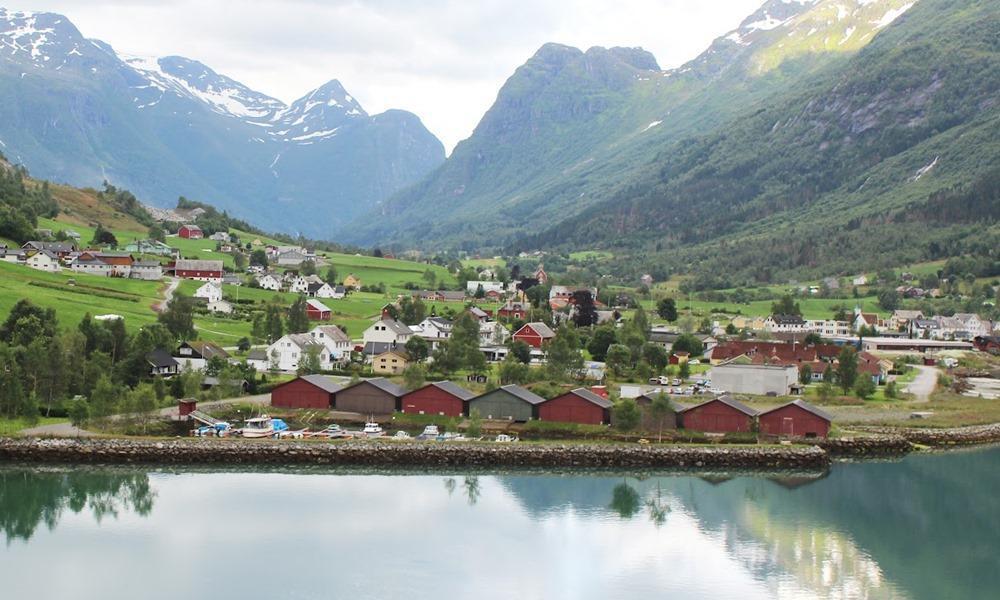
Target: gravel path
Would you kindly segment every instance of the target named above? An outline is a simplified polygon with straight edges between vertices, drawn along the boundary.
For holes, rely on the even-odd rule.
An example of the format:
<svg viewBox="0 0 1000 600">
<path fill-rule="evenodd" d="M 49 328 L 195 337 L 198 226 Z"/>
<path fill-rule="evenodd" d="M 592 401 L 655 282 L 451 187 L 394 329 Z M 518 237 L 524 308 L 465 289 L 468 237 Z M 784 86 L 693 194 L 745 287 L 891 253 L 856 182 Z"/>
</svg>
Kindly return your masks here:
<svg viewBox="0 0 1000 600">
<path fill-rule="evenodd" d="M 904 391 L 913 395 L 917 402 L 927 402 L 936 387 L 939 371 L 933 367 L 922 365 L 913 365 L 919 372 L 916 378 L 908 384 Z"/>
</svg>

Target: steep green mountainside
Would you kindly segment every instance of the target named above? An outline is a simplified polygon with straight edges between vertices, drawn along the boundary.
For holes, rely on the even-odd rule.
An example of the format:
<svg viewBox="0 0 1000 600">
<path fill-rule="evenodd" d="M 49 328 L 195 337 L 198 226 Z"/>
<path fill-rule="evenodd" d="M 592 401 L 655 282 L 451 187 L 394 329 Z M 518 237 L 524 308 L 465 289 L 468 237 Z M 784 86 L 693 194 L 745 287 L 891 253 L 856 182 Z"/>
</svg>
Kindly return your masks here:
<svg viewBox="0 0 1000 600">
<path fill-rule="evenodd" d="M 848 272 L 975 251 L 996 252 L 1000 244 L 997 228 L 1000 206 L 1000 4 L 990 0 L 922 0 L 845 64 L 833 66 L 794 94 L 767 102 L 705 136 L 687 138 L 662 149 L 635 179 L 584 212 L 518 244 L 522 247 L 556 247 L 584 241 L 590 247 L 620 249 L 619 269 L 700 272 L 766 282 L 777 274 L 813 274 Z"/>
<path fill-rule="evenodd" d="M 0 150 L 39 177 L 81 186 L 98 186 L 105 180 L 132 190 L 160 207 L 172 206 L 179 196 L 201 199 L 268 228 L 317 237 L 329 237 L 333 227 L 343 224 L 400 189 L 421 179 L 444 160 L 444 147 L 413 114 L 398 110 L 370 116 L 336 79 L 329 82 L 288 106 L 229 78 L 196 61 L 181 57 L 147 58 L 121 54 L 101 41 L 86 39 L 70 21 L 59 14 L 11 12 L 0 8 Z"/>
<path fill-rule="evenodd" d="M 592 48 L 586 52 L 553 44 L 546 45 L 512 75 L 471 137 L 457 146 L 451 157 L 424 181 L 383 202 L 377 214 L 359 220 L 344 234 L 350 241 L 467 248 L 504 245 L 527 233 L 537 233 L 606 199 L 640 175 L 649 158 L 680 139 L 715 129 L 756 104 L 792 92 L 831 65 L 842 63 L 913 4 L 903 0 L 769 0 L 735 30 L 717 39 L 701 56 L 677 69 L 661 71 L 652 56 L 640 49 Z"/>
</svg>

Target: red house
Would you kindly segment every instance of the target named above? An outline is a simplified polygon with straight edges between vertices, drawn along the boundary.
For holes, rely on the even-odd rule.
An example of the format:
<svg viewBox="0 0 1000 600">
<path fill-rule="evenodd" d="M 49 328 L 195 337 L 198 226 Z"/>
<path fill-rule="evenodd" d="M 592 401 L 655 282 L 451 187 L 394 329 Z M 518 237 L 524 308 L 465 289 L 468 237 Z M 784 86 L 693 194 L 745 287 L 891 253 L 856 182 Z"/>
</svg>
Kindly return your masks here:
<svg viewBox="0 0 1000 600">
<path fill-rule="evenodd" d="M 198 225 L 189 225 L 185 224 L 179 228 L 177 233 L 179 237 L 189 239 L 201 239 L 205 236 L 202 230 Z"/>
<path fill-rule="evenodd" d="M 579 388 L 546 401 L 538 405 L 538 419 L 548 421 L 600 425 L 610 422 L 610 410 L 613 404 L 608 400 L 598 395 L 585 388 Z"/>
<path fill-rule="evenodd" d="M 330 409 L 334 404 L 334 394 L 343 388 L 324 375 L 306 375 L 275 387 L 271 394 L 271 405 L 275 407 L 289 408 Z"/>
<path fill-rule="evenodd" d="M 306 311 L 307 315 L 310 320 L 327 321 L 331 319 L 332 312 L 329 308 L 319 301 L 314 299 L 307 300 Z"/>
<path fill-rule="evenodd" d="M 407 413 L 426 414 L 459 417 L 465 412 L 465 403 L 476 395 L 450 381 L 442 381 L 429 384 L 406 394 L 400 399 L 400 412 Z"/>
<path fill-rule="evenodd" d="M 808 438 L 819 437 L 825 438 L 828 434 L 832 420 L 831 416 L 801 400 L 796 400 L 759 414 L 759 422 L 760 432 L 767 435 L 789 437 L 804 437 Z"/>
<path fill-rule="evenodd" d="M 513 336 L 513 339 L 522 341 L 534 348 L 541 348 L 544 343 L 555 337 L 555 333 L 544 323 L 538 322 L 524 324 Z"/>
<path fill-rule="evenodd" d="M 528 313 L 529 305 L 525 303 L 519 302 L 509 301 L 497 310 L 497 318 L 508 319 L 525 319 Z"/>
<path fill-rule="evenodd" d="M 751 432 L 753 423 L 758 411 L 740 403 L 727 394 L 719 397 L 680 411 L 683 428 L 699 431 L 717 433 L 740 432 Z"/>
</svg>

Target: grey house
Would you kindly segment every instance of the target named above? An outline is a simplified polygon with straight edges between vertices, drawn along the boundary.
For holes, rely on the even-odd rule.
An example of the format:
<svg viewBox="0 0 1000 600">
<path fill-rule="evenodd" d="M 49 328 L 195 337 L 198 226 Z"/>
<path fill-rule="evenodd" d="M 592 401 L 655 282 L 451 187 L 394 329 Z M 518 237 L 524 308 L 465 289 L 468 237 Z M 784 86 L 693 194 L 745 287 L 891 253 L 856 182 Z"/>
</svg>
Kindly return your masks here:
<svg viewBox="0 0 1000 600">
<path fill-rule="evenodd" d="M 495 390 L 487 392 L 467 402 L 470 416 L 472 410 L 476 410 L 481 417 L 487 419 L 505 419 L 524 422 L 535 417 L 537 405 L 544 403 L 545 399 L 517 385 L 507 385 Z"/>
<path fill-rule="evenodd" d="M 336 393 L 334 403 L 336 410 L 356 413 L 378 415 L 388 415 L 399 409 L 400 398 L 407 393 L 405 389 L 384 378 L 374 378 L 361 381 Z"/>
</svg>

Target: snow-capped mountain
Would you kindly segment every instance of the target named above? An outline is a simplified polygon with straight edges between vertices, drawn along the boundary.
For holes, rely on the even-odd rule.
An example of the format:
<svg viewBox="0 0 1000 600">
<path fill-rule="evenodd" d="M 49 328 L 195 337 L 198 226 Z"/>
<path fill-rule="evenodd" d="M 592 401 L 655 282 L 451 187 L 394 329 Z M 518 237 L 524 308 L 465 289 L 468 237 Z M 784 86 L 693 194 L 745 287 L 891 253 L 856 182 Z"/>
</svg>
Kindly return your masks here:
<svg viewBox="0 0 1000 600">
<path fill-rule="evenodd" d="M 103 41 L 87 39 L 68 19 L 59 14 L 14 12 L 0 9 L 0 149 L 37 176 L 80 185 L 97 185 L 106 178 L 155 204 L 171 205 L 179 195 L 206 200 L 237 215 L 281 229 L 319 236 L 432 170 L 445 158 L 442 144 L 410 113 L 392 110 L 381 119 L 369 115 L 336 79 L 288 105 L 228 77 L 195 60 L 177 56 L 154 58 L 119 53 Z"/>
</svg>

